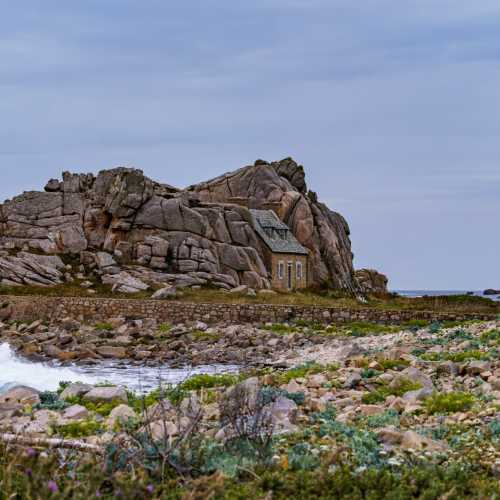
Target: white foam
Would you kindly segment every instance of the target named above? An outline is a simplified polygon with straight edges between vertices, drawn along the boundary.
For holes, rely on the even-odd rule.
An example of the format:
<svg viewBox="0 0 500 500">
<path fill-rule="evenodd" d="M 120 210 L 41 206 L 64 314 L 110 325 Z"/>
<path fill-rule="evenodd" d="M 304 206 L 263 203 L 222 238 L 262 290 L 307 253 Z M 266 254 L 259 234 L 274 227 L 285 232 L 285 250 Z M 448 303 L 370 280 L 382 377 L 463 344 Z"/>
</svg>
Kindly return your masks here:
<svg viewBox="0 0 500 500">
<path fill-rule="evenodd" d="M 118 385 L 122 385 L 139 392 L 147 392 L 158 387 L 159 384 L 177 384 L 193 375 L 203 373 L 218 373 L 237 372 L 239 367 L 232 365 L 206 365 L 193 368 L 189 367 L 173 369 L 167 366 L 153 367 L 133 365 L 122 361 L 102 360 L 96 365 L 82 365 L 60 366 L 54 363 L 48 363 L 28 361 L 17 356 L 8 344 L 2 343 L 0 347 L 0 393 L 15 385 L 25 385 L 41 391 L 54 391 L 58 388 L 61 381 L 76 382 L 78 381 L 91 384 L 96 384 L 100 382 L 108 382 Z"/>
<path fill-rule="evenodd" d="M 68 381 L 72 382 L 81 381 L 87 383 L 97 383 L 97 379 L 93 377 L 78 372 L 67 367 L 61 367 L 53 366 L 43 363 L 36 363 L 21 359 L 17 357 L 8 344 L 0 344 L 0 392 L 5 389 L 14 385 L 25 385 L 41 391 L 52 390 L 57 390 L 60 381 Z"/>
</svg>

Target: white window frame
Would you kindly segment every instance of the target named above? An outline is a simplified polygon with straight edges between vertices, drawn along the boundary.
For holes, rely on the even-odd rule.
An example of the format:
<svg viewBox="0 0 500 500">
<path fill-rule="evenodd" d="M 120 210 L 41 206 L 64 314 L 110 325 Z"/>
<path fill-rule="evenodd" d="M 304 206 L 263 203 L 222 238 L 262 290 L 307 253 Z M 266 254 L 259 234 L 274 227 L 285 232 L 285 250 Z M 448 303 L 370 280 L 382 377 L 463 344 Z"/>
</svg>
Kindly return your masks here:
<svg viewBox="0 0 500 500">
<path fill-rule="evenodd" d="M 302 281 L 303 277 L 303 269 L 302 262 L 298 261 L 296 263 L 296 278 L 298 281 Z"/>
<path fill-rule="evenodd" d="M 284 278 L 284 265 L 285 265 L 284 261 L 279 261 L 278 264 L 278 278 L 279 280 L 283 280 Z"/>
</svg>

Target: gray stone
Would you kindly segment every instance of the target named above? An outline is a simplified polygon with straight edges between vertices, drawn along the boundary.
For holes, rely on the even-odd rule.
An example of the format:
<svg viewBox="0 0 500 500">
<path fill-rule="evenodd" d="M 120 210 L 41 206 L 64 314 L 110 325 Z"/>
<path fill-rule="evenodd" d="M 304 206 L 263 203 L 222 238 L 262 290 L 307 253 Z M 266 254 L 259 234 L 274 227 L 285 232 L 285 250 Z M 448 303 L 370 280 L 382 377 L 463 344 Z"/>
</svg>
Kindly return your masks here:
<svg viewBox="0 0 500 500">
<path fill-rule="evenodd" d="M 156 291 L 152 296 L 152 299 L 160 300 L 170 298 L 175 298 L 177 295 L 177 291 L 176 287 L 170 286 L 169 286 Z"/>
<path fill-rule="evenodd" d="M 88 392 L 94 387 L 90 385 L 82 383 L 72 383 L 65 388 L 60 395 L 60 399 L 66 400 L 79 397 L 84 395 Z"/>
<path fill-rule="evenodd" d="M 83 396 L 84 400 L 92 402 L 112 402 L 121 401 L 125 403 L 128 401 L 127 394 L 125 388 L 116 386 L 110 387 L 95 387 L 93 388 Z"/>
</svg>

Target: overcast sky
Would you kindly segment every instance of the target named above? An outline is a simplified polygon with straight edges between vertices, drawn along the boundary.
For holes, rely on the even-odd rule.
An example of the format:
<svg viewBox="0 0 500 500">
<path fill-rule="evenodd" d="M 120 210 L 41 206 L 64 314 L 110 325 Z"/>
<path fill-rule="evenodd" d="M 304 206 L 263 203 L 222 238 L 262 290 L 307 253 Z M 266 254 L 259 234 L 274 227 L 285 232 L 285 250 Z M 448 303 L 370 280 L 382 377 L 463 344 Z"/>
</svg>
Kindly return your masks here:
<svg viewBox="0 0 500 500">
<path fill-rule="evenodd" d="M 0 199 L 31 189 L 40 189 L 49 177 L 59 177 L 63 170 L 89 172 L 120 165 L 136 166 L 153 178 L 181 187 L 254 162 L 257 157 L 273 161 L 290 155 L 305 166 L 309 185 L 331 208 L 342 213 L 350 223 L 356 267 L 375 267 L 389 276 L 392 289 L 477 289 L 500 286 L 500 8 L 499 0 L 257 0 L 246 2 L 231 0 L 104 0 L 58 1 L 21 0 L 3 2 L 0 23 Z"/>
</svg>

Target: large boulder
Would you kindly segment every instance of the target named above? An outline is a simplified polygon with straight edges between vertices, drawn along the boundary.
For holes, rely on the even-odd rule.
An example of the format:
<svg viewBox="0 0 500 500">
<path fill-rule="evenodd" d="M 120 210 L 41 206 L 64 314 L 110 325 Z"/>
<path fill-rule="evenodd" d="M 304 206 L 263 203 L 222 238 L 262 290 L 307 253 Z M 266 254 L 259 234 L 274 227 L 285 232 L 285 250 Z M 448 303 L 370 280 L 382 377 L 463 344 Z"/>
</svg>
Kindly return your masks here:
<svg viewBox="0 0 500 500">
<path fill-rule="evenodd" d="M 359 269 L 361 270 L 356 270 L 355 275 L 357 281 L 360 287 L 362 292 L 368 294 L 383 295 L 388 294 L 388 278 L 383 274 L 375 270 L 371 269 Z"/>
<path fill-rule="evenodd" d="M 0 395 L 0 406 L 6 404 L 17 404 L 25 406 L 40 403 L 39 391 L 29 387 L 23 386 L 17 386 L 10 389 L 6 392 Z"/>
<path fill-rule="evenodd" d="M 315 193 L 308 191 L 303 167 L 288 158 L 278 162 L 269 163 L 259 160 L 254 164 L 183 190 L 154 182 L 136 168 L 121 167 L 101 171 L 98 175 L 63 172 L 63 180 L 50 179 L 43 192 L 27 192 L 0 205 L 0 278 L 5 285 L 54 285 L 73 279 L 59 263 L 46 257 L 56 254 L 81 254 L 85 273 L 93 273 L 119 292 L 133 293 L 150 287 L 163 289 L 166 285 L 187 286 L 211 283 L 227 290 L 243 284 L 255 289 L 269 289 L 269 273 L 264 262 L 265 251 L 255 230 L 249 208 L 273 209 L 290 228 L 302 245 L 309 249 L 309 275 L 311 285 L 327 284 L 333 287 L 357 293 L 360 289 L 353 268 L 349 228 L 343 217 L 318 201 Z M 359 278 L 364 287 L 381 289 L 379 276 L 370 275 L 369 279 Z M 143 281 L 144 268 L 154 272 L 148 281 Z M 159 275 L 180 275 L 182 280 Z M 26 249 L 34 252 L 19 252 Z"/>
<path fill-rule="evenodd" d="M 344 218 L 318 201 L 315 193 L 308 192 L 303 168 L 289 157 L 281 161 L 270 163 L 260 160 L 252 165 L 188 188 L 199 196 L 202 201 L 213 203 L 230 203 L 236 200 L 245 200 L 249 208 L 262 209 L 274 209 L 279 216 L 290 228 L 301 244 L 310 250 L 309 273 L 312 285 L 329 284 L 334 287 L 354 292 L 358 290 L 353 267 L 349 228 Z"/>
</svg>

